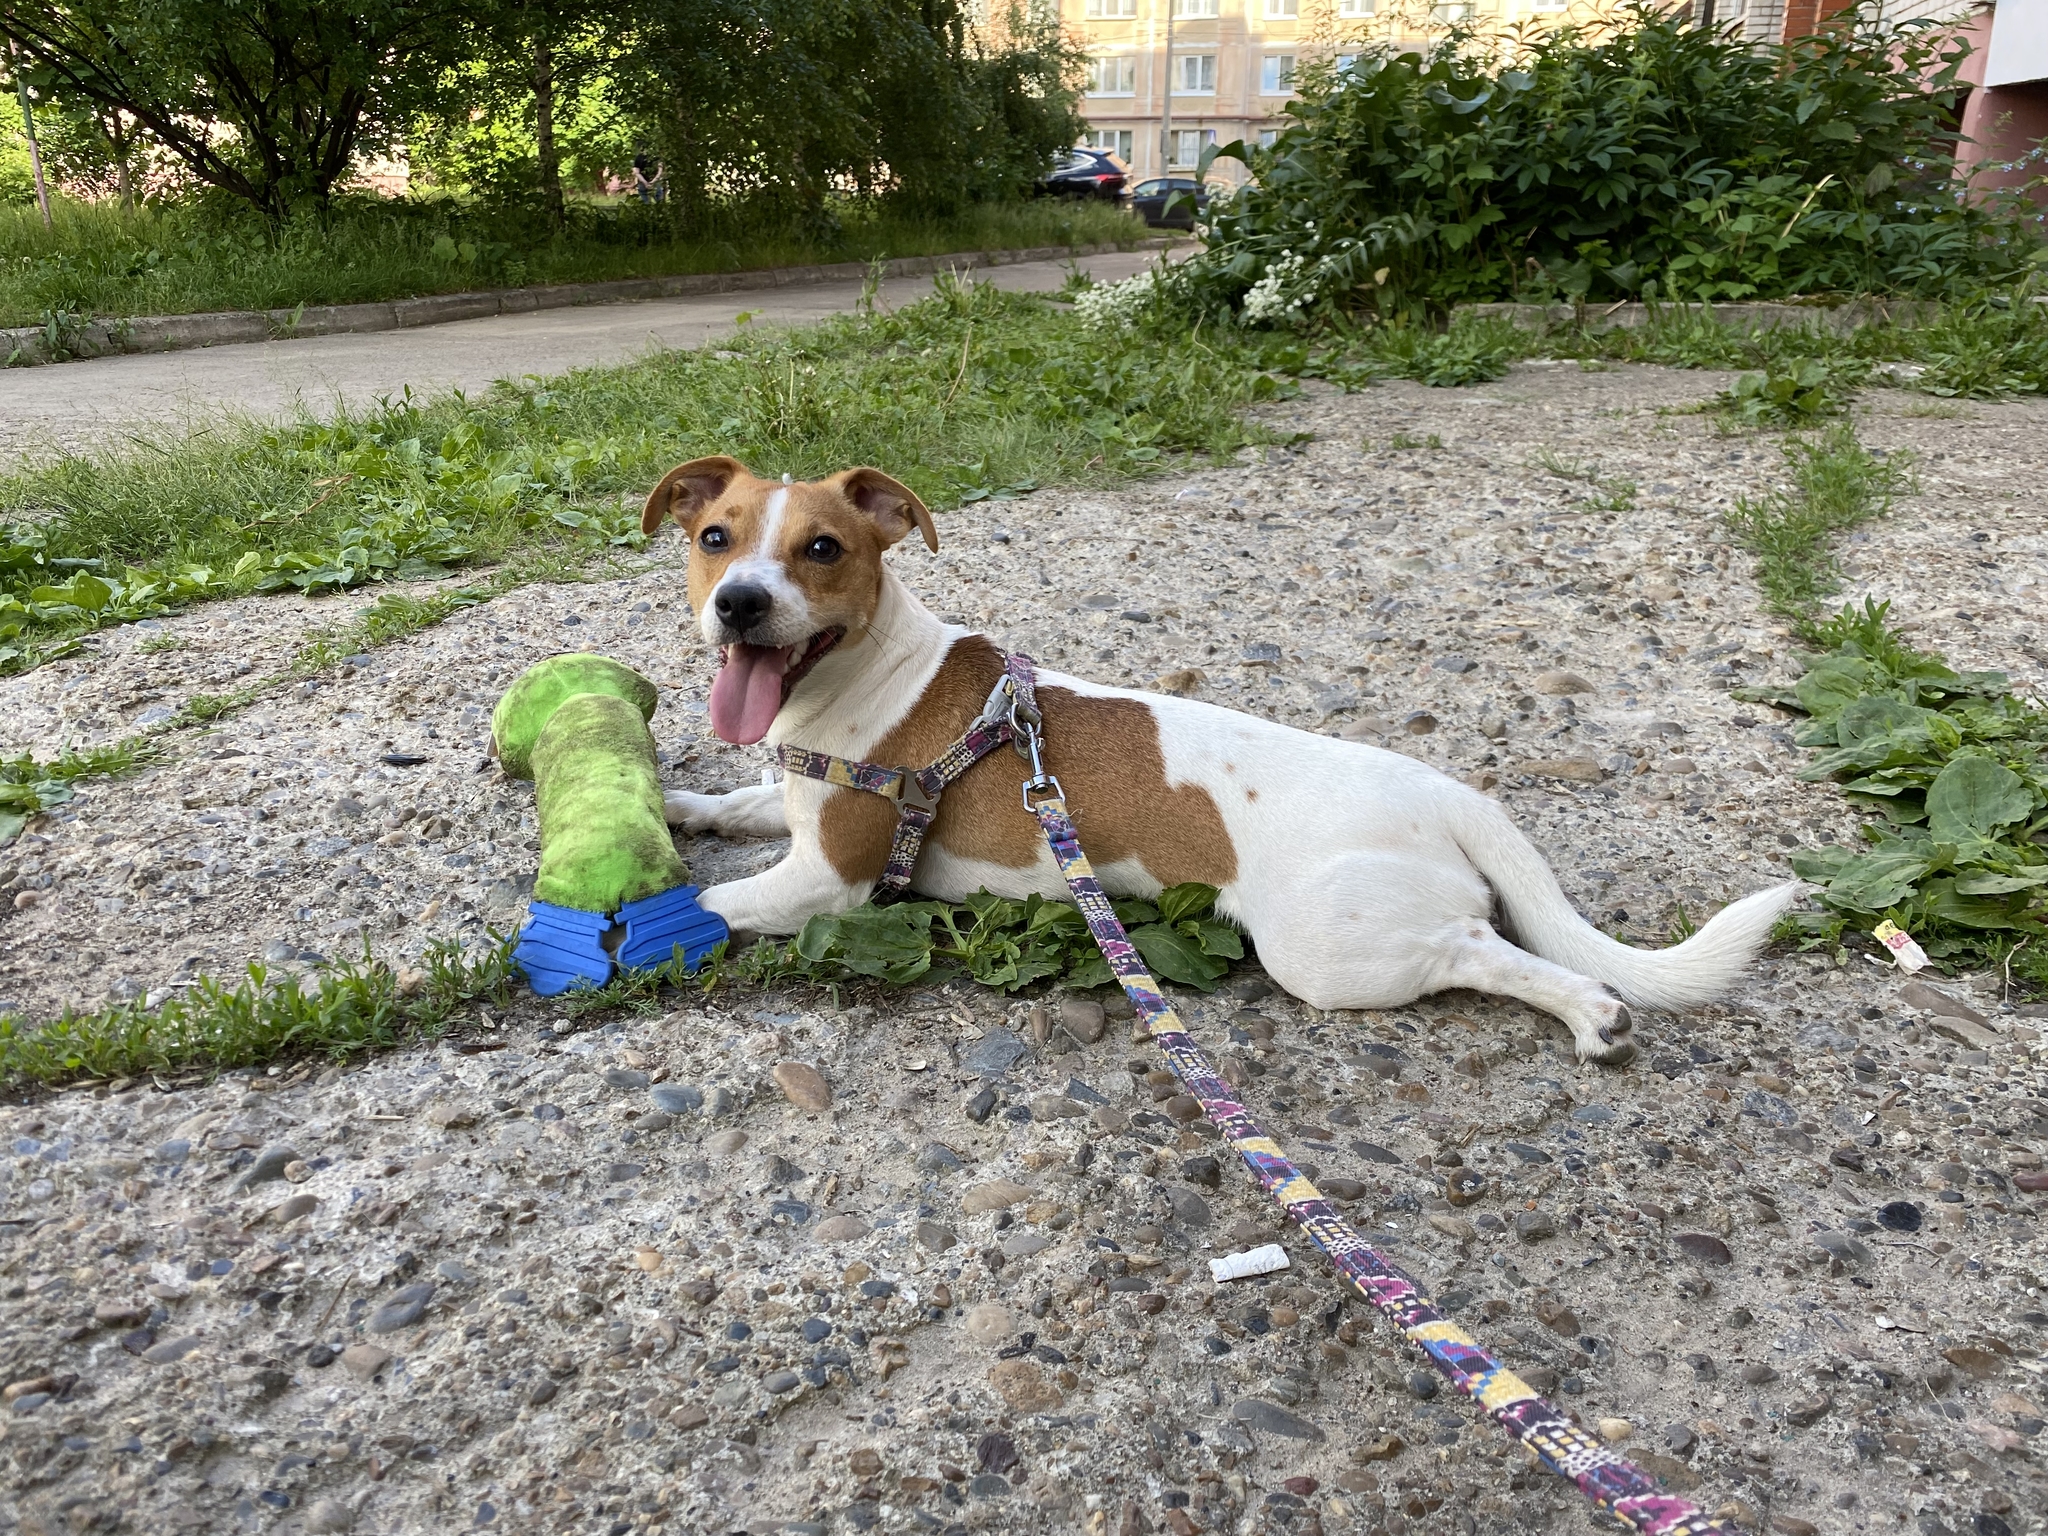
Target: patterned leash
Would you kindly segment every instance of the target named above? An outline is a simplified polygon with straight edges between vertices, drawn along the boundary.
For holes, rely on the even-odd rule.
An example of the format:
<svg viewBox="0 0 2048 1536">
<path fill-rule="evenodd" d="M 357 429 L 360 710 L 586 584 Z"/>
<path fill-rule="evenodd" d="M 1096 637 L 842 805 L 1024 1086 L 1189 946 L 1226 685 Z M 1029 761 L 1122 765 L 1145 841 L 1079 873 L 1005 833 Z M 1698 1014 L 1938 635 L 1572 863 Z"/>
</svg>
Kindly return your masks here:
<svg viewBox="0 0 2048 1536">
<path fill-rule="evenodd" d="M 1009 718 L 1019 749 L 1030 757 L 1033 776 L 1023 786 L 1024 806 L 1035 816 L 1092 935 L 1176 1077 L 1258 1180 L 1360 1296 L 1391 1321 L 1459 1391 L 1476 1400 L 1507 1433 L 1530 1448 L 1546 1469 L 1574 1483 L 1587 1498 L 1647 1536 L 1737 1536 L 1696 1506 L 1661 1491 L 1655 1478 L 1579 1427 L 1488 1353 L 1429 1299 L 1415 1281 L 1369 1244 L 1260 1128 L 1184 1025 L 1137 954 L 1083 851 L 1058 781 L 1042 768 L 1040 724 L 1027 680 L 1020 691 L 1023 709 Z M 1012 658 L 1010 680 L 1030 676 L 1030 663 Z"/>
</svg>

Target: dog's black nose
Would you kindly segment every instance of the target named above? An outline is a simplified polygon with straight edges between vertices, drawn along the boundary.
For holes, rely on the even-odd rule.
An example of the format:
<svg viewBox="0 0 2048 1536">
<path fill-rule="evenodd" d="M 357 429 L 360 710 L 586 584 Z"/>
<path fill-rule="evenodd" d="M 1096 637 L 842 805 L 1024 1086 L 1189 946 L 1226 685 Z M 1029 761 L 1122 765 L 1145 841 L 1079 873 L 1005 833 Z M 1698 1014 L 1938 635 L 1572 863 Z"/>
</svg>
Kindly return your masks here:
<svg viewBox="0 0 2048 1536">
<path fill-rule="evenodd" d="M 772 610 L 773 600 L 766 588 L 748 583 L 729 583 L 720 588 L 714 598 L 714 610 L 718 618 L 731 629 L 742 633 L 763 621 Z"/>
</svg>

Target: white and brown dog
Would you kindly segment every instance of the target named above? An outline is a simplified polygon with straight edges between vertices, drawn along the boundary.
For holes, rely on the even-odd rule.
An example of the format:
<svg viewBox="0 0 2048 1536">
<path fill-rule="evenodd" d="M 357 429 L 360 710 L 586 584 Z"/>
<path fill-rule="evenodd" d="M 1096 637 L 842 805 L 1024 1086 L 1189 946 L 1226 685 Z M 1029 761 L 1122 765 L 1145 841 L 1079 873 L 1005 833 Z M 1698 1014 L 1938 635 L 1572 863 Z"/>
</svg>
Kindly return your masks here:
<svg viewBox="0 0 2048 1536">
<path fill-rule="evenodd" d="M 1321 1009 L 1391 1008 L 1443 989 L 1465 988 L 1516 997 L 1565 1021 L 1583 1058 L 1620 1063 L 1636 1053 L 1628 1004 L 1673 1009 L 1714 999 L 1734 983 L 1800 889 L 1795 881 L 1732 903 L 1683 944 L 1653 953 L 1619 944 L 1578 917 L 1541 856 L 1492 800 L 1426 765 L 1395 753 L 1312 734 L 1189 699 L 1120 690 L 1045 671 L 1037 685 L 1049 770 L 1059 778 L 1091 862 L 1112 894 L 1146 896 L 1185 880 L 1217 886 L 1219 910 L 1249 932 L 1265 970 L 1293 995 Z M 729 457 L 681 464 L 647 499 L 642 527 L 651 534 L 671 516 L 689 536 L 688 591 L 706 639 L 724 658 L 709 697 L 713 730 L 730 743 L 784 742 L 841 757 L 915 769 L 932 761 L 978 717 L 1004 665 L 990 639 L 938 620 L 887 566 L 885 552 L 914 529 L 937 550 L 933 518 L 911 491 L 875 469 L 855 468 L 814 483 L 766 482 Z M 718 795 L 668 794 L 670 823 L 729 836 L 792 838 L 789 856 L 762 874 L 705 889 L 700 901 L 739 934 L 791 935 L 812 917 L 864 902 L 886 864 L 896 805 L 882 796 L 793 775 L 781 782 Z M 944 794 L 915 870 L 915 891 L 956 901 L 976 891 L 1066 899 L 1068 892 L 1033 818 L 1019 805 L 1020 763 L 1008 750 L 983 759 Z M 1520 945 L 1494 930 L 1498 910 Z"/>
</svg>

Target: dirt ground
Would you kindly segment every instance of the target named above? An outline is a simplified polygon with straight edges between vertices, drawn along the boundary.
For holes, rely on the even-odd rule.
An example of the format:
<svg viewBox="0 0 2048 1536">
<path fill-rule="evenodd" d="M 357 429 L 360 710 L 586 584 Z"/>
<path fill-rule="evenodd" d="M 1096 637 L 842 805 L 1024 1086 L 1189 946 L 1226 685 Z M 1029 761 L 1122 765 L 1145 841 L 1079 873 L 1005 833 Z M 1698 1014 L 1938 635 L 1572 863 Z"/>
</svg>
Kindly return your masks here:
<svg viewBox="0 0 2048 1536">
<path fill-rule="evenodd" d="M 444 1044 L 334 1070 L 302 1061 L 198 1084 L 110 1083 L 0 1107 L 1 1531 L 730 1531 L 1449 1532 L 1585 1529 L 1589 1515 L 1337 1288 L 1210 1139 L 1159 1114 L 1148 1060 L 1120 1022 L 1089 1043 L 1060 1030 L 1061 998 L 1008 1000 L 960 985 L 891 994 L 695 994 L 583 1031 L 529 997 Z M 1464 993 L 1378 1014 L 1316 1014 L 1269 990 L 1253 966 L 1187 1010 L 1200 1039 L 1246 1063 L 1253 1109 L 1380 1242 L 1516 1368 L 1708 1509 L 1783 1533 L 2048 1531 L 2042 1153 L 2048 1146 L 2048 1017 L 1984 975 L 1909 994 L 1873 962 L 1776 953 L 1724 1005 L 1640 1022 L 1645 1054 L 1624 1071 L 1577 1067 L 1562 1028 L 1518 1005 Z M 1481 389 L 1311 392 L 1270 412 L 1309 443 L 1117 493 L 1052 493 L 942 515 L 942 553 L 894 556 L 929 602 L 1062 669 L 1134 684 L 1193 668 L 1204 698 L 1418 755 L 1499 795 L 1589 916 L 1644 942 L 1785 874 L 1787 848 L 1846 837 L 1854 822 L 1831 787 L 1800 784 L 1787 719 L 1728 690 L 1788 675 L 1788 651 L 1717 515 L 1780 473 L 1778 446 L 1689 413 L 1726 375 L 1533 364 Z M 708 666 L 664 550 L 642 570 L 515 592 L 203 731 L 176 732 L 163 765 L 83 792 L 0 855 L 0 1006 L 32 1016 L 370 949 L 403 966 L 435 938 L 474 944 L 517 921 L 536 860 L 532 795 L 485 760 L 488 709 L 519 668 L 561 649 L 602 650 L 655 678 L 668 781 L 701 790 L 755 781 L 763 761 L 708 734 Z M 1879 392 L 1858 413 L 1867 444 L 1914 457 L 1918 489 L 1845 546 L 1853 595 L 1889 596 L 1958 665 L 2005 667 L 2039 690 L 2048 574 L 2048 403 L 1945 405 Z M 115 739 L 283 660 L 361 600 L 250 599 L 104 635 L 94 652 L 0 684 L 0 752 Z M 1272 1239 L 1293 1256 L 1287 1272 L 1219 1287 L 1204 1260 Z M 779 848 L 690 839 L 681 850 L 707 882 L 760 868 Z M 822 1073 L 832 1105 L 800 1110 L 773 1074 L 792 1060 Z"/>
</svg>

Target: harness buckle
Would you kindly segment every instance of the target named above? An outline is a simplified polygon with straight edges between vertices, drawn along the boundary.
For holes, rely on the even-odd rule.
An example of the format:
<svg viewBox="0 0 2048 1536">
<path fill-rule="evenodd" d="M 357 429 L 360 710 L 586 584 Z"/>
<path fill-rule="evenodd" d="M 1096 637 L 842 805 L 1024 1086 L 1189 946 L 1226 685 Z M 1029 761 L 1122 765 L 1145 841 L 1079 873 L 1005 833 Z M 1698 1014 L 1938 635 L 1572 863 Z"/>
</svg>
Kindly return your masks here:
<svg viewBox="0 0 2048 1536">
<path fill-rule="evenodd" d="M 939 803 L 939 798 L 925 789 L 913 770 L 906 767 L 898 769 L 901 775 L 899 792 L 896 798 L 900 810 L 921 810 L 929 815 L 934 814 Z"/>
<path fill-rule="evenodd" d="M 1007 675 L 1000 677 L 992 689 L 975 724 L 990 727 L 999 726 L 1009 718 L 1013 688 L 1012 680 Z"/>
</svg>

